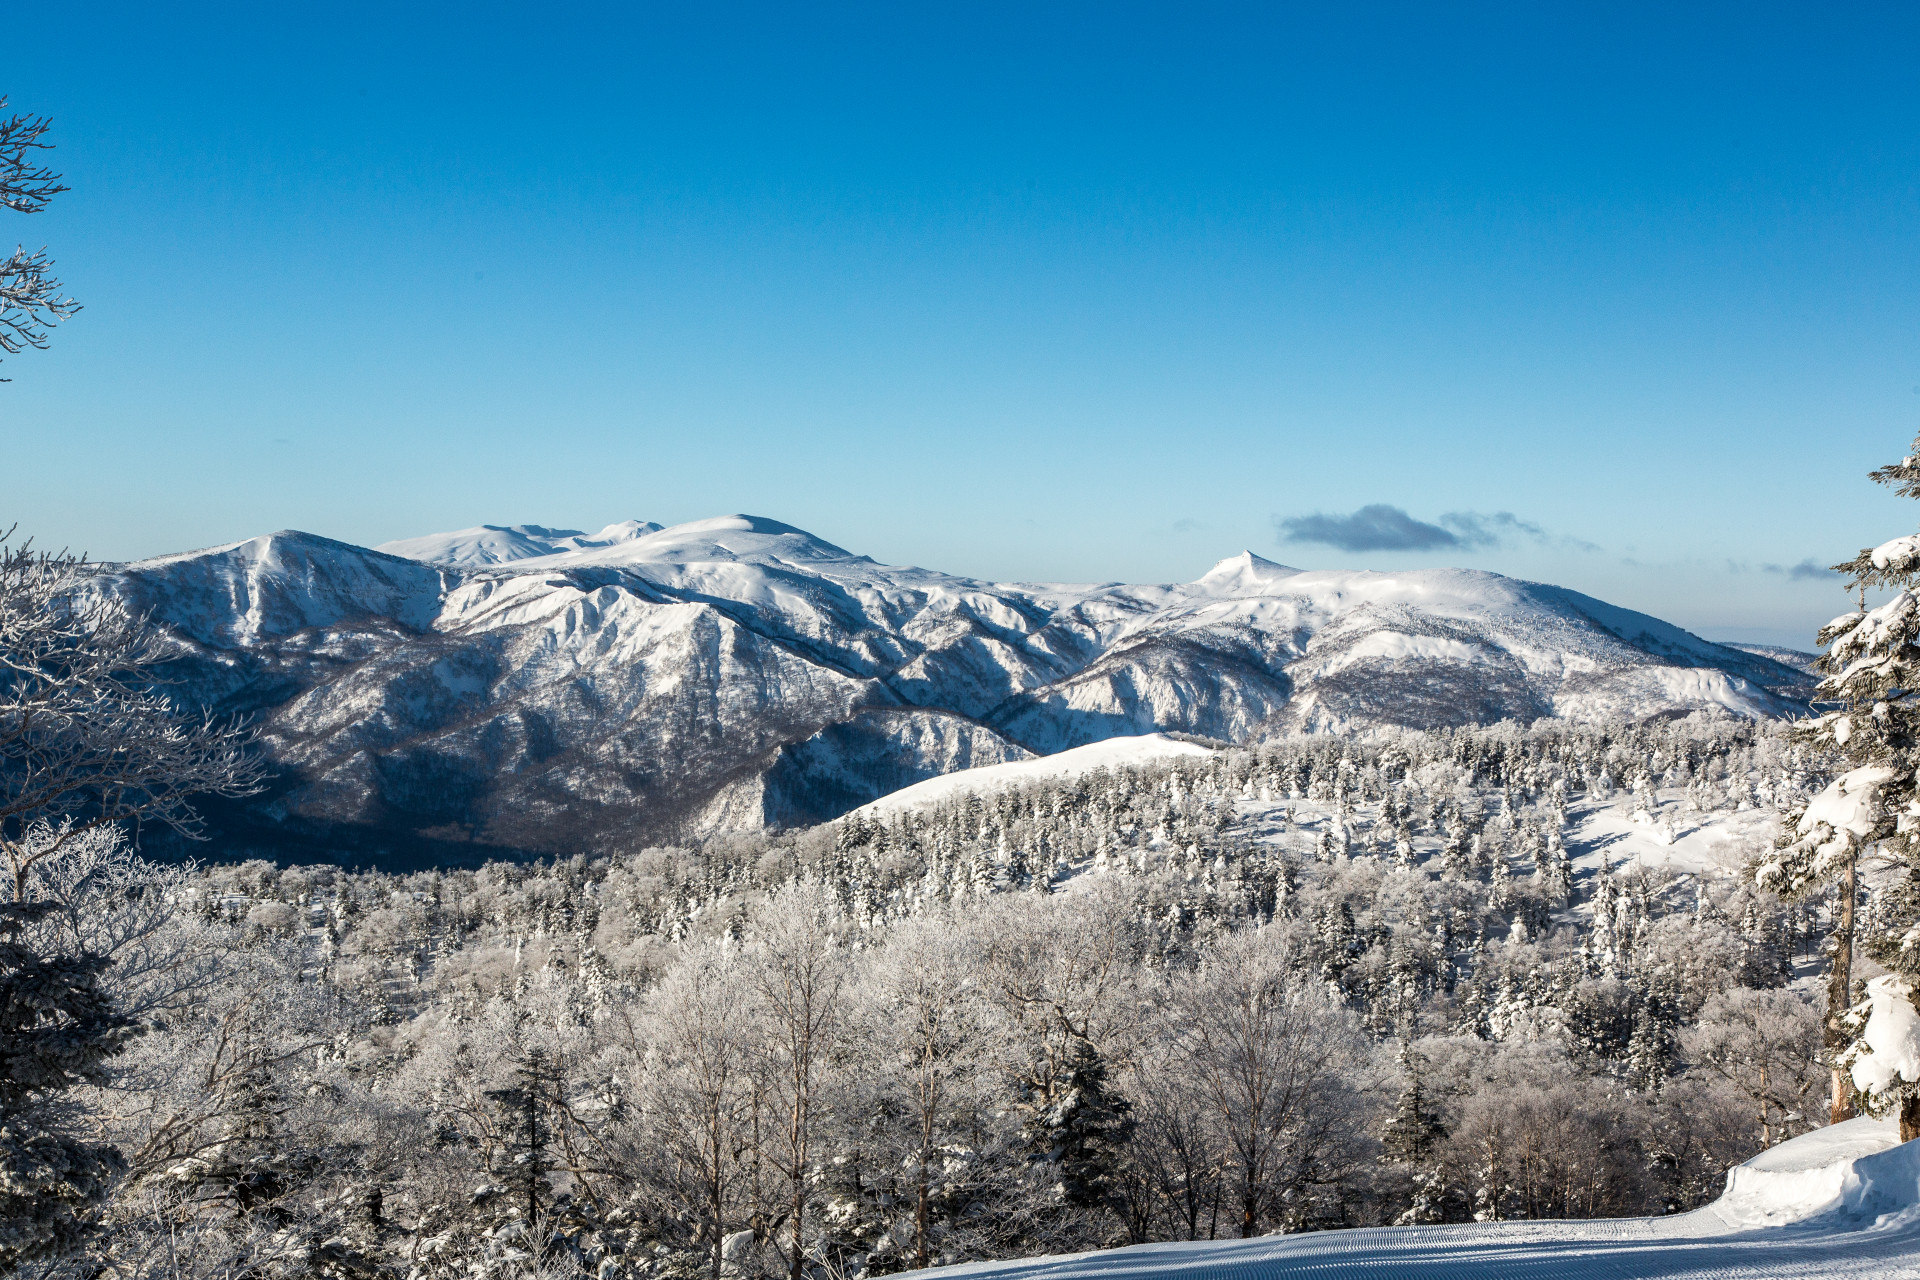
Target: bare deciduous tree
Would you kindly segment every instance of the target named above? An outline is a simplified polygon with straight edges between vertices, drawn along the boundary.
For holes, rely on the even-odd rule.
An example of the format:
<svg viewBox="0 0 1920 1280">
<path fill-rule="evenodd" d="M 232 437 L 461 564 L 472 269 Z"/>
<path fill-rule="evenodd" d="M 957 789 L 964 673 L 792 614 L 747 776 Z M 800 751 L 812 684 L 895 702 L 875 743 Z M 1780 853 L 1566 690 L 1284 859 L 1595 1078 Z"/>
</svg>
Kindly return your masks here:
<svg viewBox="0 0 1920 1280">
<path fill-rule="evenodd" d="M 746 1045 L 741 1032 L 744 975 L 719 952 L 705 952 L 673 970 L 655 994 L 650 1033 L 659 1068 L 653 1075 L 655 1135 L 682 1188 L 679 1198 L 702 1219 L 713 1280 L 721 1277 L 728 1211 L 740 1173 L 751 1096 Z M 629 1024 L 628 1042 L 636 1065 L 644 1058 L 639 1038 Z"/>
<path fill-rule="evenodd" d="M 768 1161 L 788 1184 L 787 1224 L 789 1239 L 788 1263 L 791 1280 L 801 1280 L 806 1270 L 805 1223 L 810 1177 L 821 1121 L 820 1107 L 830 1055 L 846 1014 L 840 999 L 848 977 L 846 954 L 826 921 L 830 898 L 816 887 L 802 884 L 772 898 L 759 938 L 757 979 L 768 1095 L 778 1114 Z"/>
<path fill-rule="evenodd" d="M 264 771 L 248 749 L 253 736 L 240 725 L 181 710 L 155 688 L 150 669 L 164 656 L 153 631 L 109 594 L 89 590 L 94 568 L 77 555 L 35 552 L 29 542 L 9 546 L 11 531 L 0 537 L 0 848 L 13 874 L 14 899 L 26 901 L 30 868 L 89 831 L 111 823 L 156 821 L 191 839 L 202 835 L 202 822 L 190 799 L 197 795 L 245 796 L 258 792 Z"/>
<path fill-rule="evenodd" d="M 1284 1197 L 1311 1179 L 1316 1147 L 1339 1128 L 1337 1075 L 1358 1060 L 1348 1018 L 1298 972 L 1297 957 L 1290 956 L 1277 928 L 1233 937 L 1221 945 L 1180 999 L 1179 1047 L 1200 1100 L 1215 1120 L 1222 1155 L 1240 1212 L 1239 1231 L 1244 1238 L 1262 1233 Z"/>
<path fill-rule="evenodd" d="M 31 252 L 18 245 L 12 255 L 0 260 L 0 352 L 13 355 L 29 347 L 43 350 L 47 344 L 47 327 L 69 318 L 81 308 L 61 291 L 62 285 L 49 274 L 52 264 L 44 248 Z M 60 175 L 39 163 L 38 152 L 52 148 L 43 138 L 52 123 L 47 118 L 22 114 L 4 115 L 8 99 L 0 95 L 0 206 L 19 213 L 40 213 L 53 197 L 69 189 L 60 183 Z"/>
<path fill-rule="evenodd" d="M 933 1164 L 948 1127 L 963 1113 L 955 1105 L 956 1096 L 976 1081 L 982 1036 L 973 971 L 976 950 L 956 919 L 944 914 L 909 921 L 890 937 L 875 966 L 874 984 L 867 997 L 874 1007 L 872 1038 L 885 1046 L 894 1062 L 912 1128 L 914 1172 L 914 1259 L 917 1268 L 931 1266 L 930 1221 Z"/>
<path fill-rule="evenodd" d="M 1681 1042 L 1689 1057 L 1706 1072 L 1724 1079 L 1749 1100 L 1763 1148 L 1812 1126 L 1809 1111 L 1824 1072 L 1818 1049 L 1819 1013 L 1794 991 L 1737 988 L 1715 995 L 1701 1010 L 1699 1024 L 1684 1031 Z"/>
</svg>

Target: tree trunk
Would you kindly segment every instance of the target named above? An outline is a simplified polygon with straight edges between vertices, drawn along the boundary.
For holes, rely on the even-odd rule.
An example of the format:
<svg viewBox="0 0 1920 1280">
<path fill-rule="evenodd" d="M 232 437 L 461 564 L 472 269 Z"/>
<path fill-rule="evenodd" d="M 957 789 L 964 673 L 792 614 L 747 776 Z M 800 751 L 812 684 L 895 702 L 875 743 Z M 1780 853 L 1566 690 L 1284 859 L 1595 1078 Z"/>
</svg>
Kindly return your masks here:
<svg viewBox="0 0 1920 1280">
<path fill-rule="evenodd" d="M 808 1126 L 806 1091 L 810 1083 L 803 1071 L 796 1074 L 796 1101 L 790 1124 L 788 1140 L 793 1162 L 790 1190 L 791 1234 L 790 1280 L 804 1280 L 804 1217 L 806 1193 L 805 1179 Z"/>
<path fill-rule="evenodd" d="M 1847 1048 L 1852 1039 L 1841 1020 L 1852 1003 L 1851 970 L 1854 938 L 1857 858 L 1850 857 L 1840 883 L 1841 904 L 1839 920 L 1830 944 L 1832 958 L 1829 978 L 1825 1044 L 1831 1063 Z M 1852 1118 L 1854 1114 L 1851 1082 L 1846 1071 L 1836 1066 L 1831 1073 L 1830 1123 L 1836 1124 Z"/>
<path fill-rule="evenodd" d="M 1910 1095 L 1902 1100 L 1899 1117 L 1899 1137 L 1903 1143 L 1920 1137 L 1920 1096 Z"/>
<path fill-rule="evenodd" d="M 920 1159 L 916 1211 L 916 1266 L 924 1270 L 929 1264 L 929 1212 L 930 1186 L 929 1165 L 930 1153 L 923 1144 Z"/>
<path fill-rule="evenodd" d="M 1770 1110 L 1767 1098 L 1767 1071 L 1764 1065 L 1760 1069 L 1759 1079 L 1760 1091 L 1759 1118 L 1763 1149 L 1769 1149 L 1773 1144 L 1771 1136 L 1770 1117 Z"/>
</svg>

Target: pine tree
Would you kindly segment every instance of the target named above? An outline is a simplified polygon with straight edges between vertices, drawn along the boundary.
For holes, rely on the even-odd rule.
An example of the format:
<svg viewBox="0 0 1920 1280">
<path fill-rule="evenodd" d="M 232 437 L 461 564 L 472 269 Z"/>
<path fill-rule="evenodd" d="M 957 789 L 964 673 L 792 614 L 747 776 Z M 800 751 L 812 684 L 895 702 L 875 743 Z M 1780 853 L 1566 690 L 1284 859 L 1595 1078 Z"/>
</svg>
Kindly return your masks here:
<svg viewBox="0 0 1920 1280">
<path fill-rule="evenodd" d="M 1446 1132 L 1436 1113 L 1429 1108 L 1421 1077 L 1418 1058 L 1409 1041 L 1403 1041 L 1398 1054 L 1398 1064 L 1403 1084 L 1394 1112 L 1383 1127 L 1381 1138 L 1384 1157 L 1391 1163 L 1412 1164 L 1423 1162 Z"/>
<path fill-rule="evenodd" d="M 534 1047 L 515 1071 L 515 1085 L 487 1092 L 485 1096 L 499 1107 L 502 1133 L 501 1160 L 495 1171 L 515 1194 L 524 1212 L 529 1238 L 541 1216 L 542 1207 L 552 1198 L 547 1175 L 557 1166 L 551 1155 L 552 1133 L 546 1113 L 554 1090 L 556 1073 L 551 1058 L 545 1051 Z"/>
<path fill-rule="evenodd" d="M 1407 1208 L 1394 1219 L 1396 1225 L 1415 1225 L 1440 1222 L 1445 1218 L 1445 1179 L 1442 1171 L 1434 1167 L 1430 1158 L 1437 1144 L 1447 1136 L 1447 1130 L 1429 1104 L 1422 1082 L 1419 1057 L 1414 1052 L 1410 1041 L 1402 1040 L 1397 1063 L 1404 1082 L 1393 1113 L 1380 1133 L 1384 1163 L 1406 1169 L 1408 1177 Z"/>
<path fill-rule="evenodd" d="M 134 1021 L 114 1009 L 99 980 L 110 961 L 97 956 L 53 953 L 33 928 L 57 910 L 52 902 L 0 903 L 0 1271 L 9 1272 L 26 1261 L 72 1247 L 86 1235 L 89 1211 L 104 1198 L 109 1179 L 123 1164 L 116 1149 L 82 1139 L 63 1105 L 68 1091 L 81 1083 L 105 1083 L 107 1061 L 122 1050 L 135 1031 Z"/>
<path fill-rule="evenodd" d="M 1849 767 L 1816 797 L 1790 814 L 1778 847 L 1753 870 L 1758 884 L 1786 898 L 1802 898 L 1832 884 L 1839 894 L 1839 916 L 1830 941 L 1827 1045 L 1833 1067 L 1832 1119 L 1850 1115 L 1845 1060 L 1865 1052 L 1859 1018 L 1848 1018 L 1860 858 L 1871 851 L 1904 870 L 1904 883 L 1887 896 L 1875 936 L 1864 940 L 1869 955 L 1895 972 L 1891 980 L 1912 1000 L 1920 967 L 1920 909 L 1920 796 L 1915 783 L 1916 744 L 1920 737 L 1920 535 L 1907 535 L 1866 550 L 1835 568 L 1859 594 L 1860 607 L 1831 621 L 1816 637 L 1825 650 L 1818 660 L 1820 697 L 1843 705 L 1806 723 L 1796 735 L 1802 743 L 1832 754 Z M 1920 1083 L 1897 1075 L 1864 1101 L 1875 1111 L 1898 1106 L 1903 1140 L 1920 1136 Z M 1915 453 L 1870 475 L 1908 498 L 1920 498 L 1920 440 Z M 1893 597 L 1870 611 L 1864 603 L 1867 588 L 1892 590 Z"/>
<path fill-rule="evenodd" d="M 1031 1160 L 1050 1166 L 1061 1203 L 1076 1208 L 1110 1207 L 1115 1201 L 1115 1171 L 1134 1130 L 1130 1102 L 1109 1089 L 1106 1066 L 1089 1040 L 1076 1037 L 1063 1084 L 1049 1104 L 1035 1114 L 1024 1127 Z"/>
</svg>

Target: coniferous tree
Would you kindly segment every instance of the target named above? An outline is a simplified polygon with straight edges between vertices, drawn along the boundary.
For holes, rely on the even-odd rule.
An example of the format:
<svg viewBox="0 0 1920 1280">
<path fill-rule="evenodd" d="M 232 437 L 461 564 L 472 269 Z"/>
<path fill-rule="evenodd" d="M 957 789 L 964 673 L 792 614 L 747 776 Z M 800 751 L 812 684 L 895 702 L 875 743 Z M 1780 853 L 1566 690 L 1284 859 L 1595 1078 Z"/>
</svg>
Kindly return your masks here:
<svg viewBox="0 0 1920 1280">
<path fill-rule="evenodd" d="M 1916 806 L 1915 755 L 1920 729 L 1920 534 L 1890 540 L 1834 567 L 1860 595 L 1860 608 L 1835 619 L 1819 632 L 1821 696 L 1842 705 L 1808 722 L 1797 735 L 1807 744 L 1832 753 L 1850 767 L 1814 798 L 1791 814 L 1776 851 L 1754 869 L 1758 883 L 1785 897 L 1804 897 L 1831 884 L 1839 896 L 1838 918 L 1831 937 L 1827 1037 L 1833 1068 L 1832 1116 L 1836 1121 L 1850 1114 L 1846 1065 L 1865 1051 L 1862 1020 L 1847 1013 L 1854 1000 L 1851 979 L 1860 860 L 1872 852 L 1899 867 L 1901 882 L 1886 896 L 1875 935 L 1866 941 L 1869 954 L 1895 972 L 1886 981 L 1911 1002 L 1920 970 L 1920 949 L 1908 945 L 1920 923 L 1920 806 Z M 1871 1108 L 1899 1107 L 1903 1140 L 1920 1136 L 1920 1080 L 1896 1073 L 1865 1099 Z M 1910 498 L 1920 498 L 1920 455 L 1872 471 L 1871 478 Z M 1864 605 L 1866 588 L 1891 590 L 1892 598 L 1870 610 Z"/>
<path fill-rule="evenodd" d="M 553 1137 L 548 1115 L 557 1076 L 549 1054 L 537 1047 L 528 1051 L 524 1060 L 514 1071 L 515 1083 L 507 1088 L 487 1091 L 484 1096 L 498 1107 L 502 1137 L 500 1161 L 496 1169 L 524 1212 L 529 1240 L 552 1194 L 548 1174 L 558 1166 L 551 1153 Z"/>
<path fill-rule="evenodd" d="M 1031 1158 L 1049 1167 L 1060 1201 L 1070 1207 L 1088 1209 L 1113 1207 L 1115 1172 L 1134 1127 L 1130 1103 L 1110 1088 L 1106 1065 L 1093 1045 L 1083 1037 L 1076 1037 L 1061 1086 L 1051 1103 L 1033 1115 L 1024 1128 Z"/>
<path fill-rule="evenodd" d="M 118 1150 L 83 1138 L 69 1097 L 75 1085 L 105 1083 L 107 1061 L 122 1050 L 135 1031 L 134 1020 L 115 1010 L 99 979 L 109 963 L 103 956 L 58 953 L 34 927 L 57 913 L 57 904 L 43 901 L 0 903 L 0 1271 L 74 1245 L 87 1231 L 89 1211 L 104 1198 L 110 1177 L 123 1165 Z"/>
<path fill-rule="evenodd" d="M 1406 1209 L 1395 1219 L 1397 1225 L 1411 1225 L 1443 1221 L 1444 1178 L 1431 1165 L 1431 1157 L 1438 1143 L 1447 1136 L 1447 1130 L 1431 1106 L 1423 1082 L 1420 1062 L 1409 1041 L 1402 1041 L 1397 1063 L 1404 1081 L 1394 1110 L 1381 1130 L 1381 1145 L 1385 1163 L 1407 1169 L 1410 1181 Z"/>
</svg>

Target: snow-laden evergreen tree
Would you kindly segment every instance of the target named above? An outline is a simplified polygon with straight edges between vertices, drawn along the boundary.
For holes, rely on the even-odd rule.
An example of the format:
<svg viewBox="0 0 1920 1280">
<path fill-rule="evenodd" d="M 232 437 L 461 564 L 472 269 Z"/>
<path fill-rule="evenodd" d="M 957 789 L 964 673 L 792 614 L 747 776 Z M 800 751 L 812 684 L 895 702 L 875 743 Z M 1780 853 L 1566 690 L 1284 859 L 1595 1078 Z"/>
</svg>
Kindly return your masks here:
<svg viewBox="0 0 1920 1280">
<path fill-rule="evenodd" d="M 1109 1083 L 1107 1067 L 1094 1046 L 1083 1037 L 1075 1037 L 1063 1086 L 1050 1104 L 1033 1114 L 1024 1127 L 1031 1160 L 1046 1168 L 1061 1205 L 1085 1209 L 1110 1207 L 1114 1202 L 1114 1172 L 1134 1126 L 1130 1102 L 1113 1091 Z"/>
<path fill-rule="evenodd" d="M 522 1063 L 514 1070 L 515 1083 L 509 1087 L 486 1091 L 484 1096 L 498 1108 L 499 1152 L 494 1172 L 523 1211 L 528 1243 L 535 1243 L 534 1231 L 553 1192 L 547 1176 L 558 1166 L 551 1153 L 553 1138 L 548 1111 L 556 1091 L 554 1066 L 548 1053 L 537 1047 L 528 1050 Z"/>
<path fill-rule="evenodd" d="M 1448 1133 L 1431 1104 L 1422 1081 L 1423 1064 L 1409 1041 L 1402 1041 L 1396 1064 L 1404 1082 L 1394 1110 L 1381 1130 L 1382 1157 L 1388 1165 L 1405 1168 L 1408 1178 L 1405 1209 L 1395 1220 L 1396 1225 L 1415 1225 L 1445 1221 L 1445 1180 L 1430 1161 L 1435 1147 Z"/>
<path fill-rule="evenodd" d="M 1851 765 L 1806 805 L 1791 813 L 1777 849 L 1755 869 L 1759 885 L 1787 897 L 1802 897 L 1832 884 L 1839 896 L 1839 915 L 1830 944 L 1828 1043 L 1834 1068 L 1832 1118 L 1846 1118 L 1848 1083 L 1855 1085 L 1869 1111 L 1899 1110 L 1902 1140 L 1920 1137 L 1920 1026 L 1909 1011 L 1920 972 L 1920 801 L 1916 800 L 1915 752 L 1920 726 L 1920 535 L 1906 535 L 1881 544 L 1834 568 L 1860 596 L 1861 608 L 1832 620 L 1819 634 L 1822 697 L 1842 705 L 1806 723 L 1799 738 Z M 1889 1043 L 1886 1023 L 1898 1001 L 1883 998 L 1872 1005 L 1883 1024 L 1875 1028 L 1864 1009 L 1854 1016 L 1851 971 L 1860 863 L 1868 853 L 1892 865 L 1899 880 L 1877 905 L 1875 930 L 1865 943 L 1868 954 L 1894 972 L 1878 982 L 1885 995 L 1906 998 L 1908 1030 Z M 1920 440 L 1915 453 L 1871 473 L 1871 479 L 1920 500 Z M 1864 601 L 1869 588 L 1892 591 L 1891 598 L 1869 610 Z"/>
<path fill-rule="evenodd" d="M 0 1270 L 9 1273 L 22 1263 L 70 1246 L 81 1238 L 89 1223 L 89 1211 L 105 1196 L 111 1176 L 124 1165 L 117 1149 L 88 1139 L 83 1115 L 68 1100 L 75 1085 L 106 1083 L 106 1061 L 123 1049 L 135 1023 L 114 1008 L 99 979 L 110 962 L 101 956 L 64 953 L 50 946 L 51 930 L 38 927 L 59 909 L 54 902 L 0 903 Z"/>
</svg>

